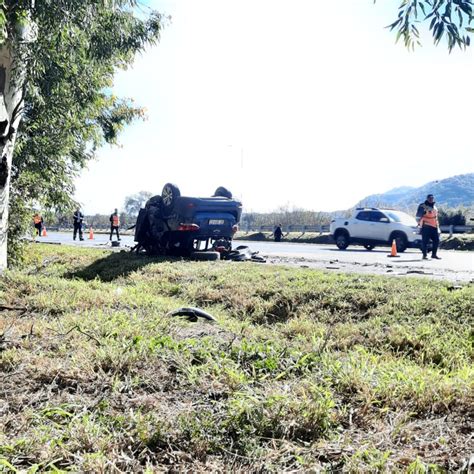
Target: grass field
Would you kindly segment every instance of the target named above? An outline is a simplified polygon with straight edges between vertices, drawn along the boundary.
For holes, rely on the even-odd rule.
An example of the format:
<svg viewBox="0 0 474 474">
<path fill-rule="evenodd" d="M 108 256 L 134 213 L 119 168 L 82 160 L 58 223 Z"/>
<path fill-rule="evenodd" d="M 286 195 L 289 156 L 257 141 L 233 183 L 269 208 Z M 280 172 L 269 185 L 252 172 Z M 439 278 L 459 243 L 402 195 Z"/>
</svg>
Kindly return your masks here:
<svg viewBox="0 0 474 474">
<path fill-rule="evenodd" d="M 223 262 L 192 262 L 143 257 L 130 254 L 36 244 L 30 248 L 24 268 L 7 272 L 0 281 L 0 472 L 54 472 L 67 471 L 110 472 L 200 471 L 295 472 L 440 472 L 467 469 L 474 452 L 474 286 L 453 287 L 450 283 L 338 274 L 249 263 Z M 190 322 L 166 313 L 181 306 L 198 306 L 215 316 L 219 323 Z"/>
</svg>

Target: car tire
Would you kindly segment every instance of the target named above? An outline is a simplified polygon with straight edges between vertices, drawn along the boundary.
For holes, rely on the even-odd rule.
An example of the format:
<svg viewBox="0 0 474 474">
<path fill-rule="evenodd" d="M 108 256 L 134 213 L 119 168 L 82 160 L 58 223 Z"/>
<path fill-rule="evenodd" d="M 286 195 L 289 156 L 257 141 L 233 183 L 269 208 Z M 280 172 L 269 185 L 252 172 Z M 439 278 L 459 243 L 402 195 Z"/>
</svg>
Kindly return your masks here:
<svg viewBox="0 0 474 474">
<path fill-rule="evenodd" d="M 227 188 L 220 186 L 215 190 L 214 197 L 223 197 L 227 198 L 232 199 L 232 194 Z"/>
<path fill-rule="evenodd" d="M 340 250 L 344 250 L 348 247 L 350 242 L 349 239 L 349 235 L 344 231 L 336 233 L 335 238 L 336 245 Z"/>
<path fill-rule="evenodd" d="M 375 247 L 374 245 L 366 244 L 368 245 L 364 245 L 364 248 L 369 251 L 373 250 Z"/>
<path fill-rule="evenodd" d="M 213 261 L 220 260 L 220 254 L 219 252 L 209 251 L 195 251 L 190 254 L 190 258 L 193 260 L 200 261 Z"/>
<path fill-rule="evenodd" d="M 402 233 L 398 232 L 399 233 L 394 233 L 390 238 L 389 243 L 390 245 L 393 240 L 395 240 L 396 244 L 397 252 L 402 253 L 406 250 L 408 245 L 408 241 L 406 235 Z"/>
<path fill-rule="evenodd" d="M 179 188 L 175 185 L 171 183 L 166 183 L 163 189 L 161 197 L 162 197 L 161 205 L 163 212 L 164 216 L 169 216 L 172 212 L 177 200 L 181 194 Z"/>
</svg>

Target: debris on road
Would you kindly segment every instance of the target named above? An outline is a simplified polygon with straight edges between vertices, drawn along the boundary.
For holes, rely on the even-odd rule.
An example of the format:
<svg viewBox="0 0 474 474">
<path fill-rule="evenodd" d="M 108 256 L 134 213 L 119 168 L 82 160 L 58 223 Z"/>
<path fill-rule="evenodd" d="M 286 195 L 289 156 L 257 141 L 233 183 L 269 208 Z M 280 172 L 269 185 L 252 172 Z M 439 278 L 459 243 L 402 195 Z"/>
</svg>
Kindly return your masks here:
<svg viewBox="0 0 474 474">
<path fill-rule="evenodd" d="M 256 251 L 252 252 L 248 246 L 239 246 L 234 249 L 227 252 L 223 252 L 220 257 L 224 260 L 241 261 L 251 261 L 259 263 L 265 263 L 267 259 L 257 254 L 260 252 Z"/>
</svg>

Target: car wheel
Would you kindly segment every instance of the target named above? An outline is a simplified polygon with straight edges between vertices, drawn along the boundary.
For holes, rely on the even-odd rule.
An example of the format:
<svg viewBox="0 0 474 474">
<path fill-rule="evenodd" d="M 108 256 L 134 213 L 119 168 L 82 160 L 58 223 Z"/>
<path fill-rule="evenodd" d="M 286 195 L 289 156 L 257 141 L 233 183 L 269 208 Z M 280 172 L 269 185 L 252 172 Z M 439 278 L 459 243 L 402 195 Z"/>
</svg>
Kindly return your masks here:
<svg viewBox="0 0 474 474">
<path fill-rule="evenodd" d="M 162 193 L 162 199 L 161 203 L 164 215 L 170 215 L 175 205 L 176 201 L 181 195 L 179 188 L 175 185 L 170 183 L 166 183 L 164 187 Z"/>
<path fill-rule="evenodd" d="M 369 245 L 364 245 L 364 248 L 369 251 L 373 250 L 375 246 L 373 245 L 371 245 L 367 244 Z"/>
<path fill-rule="evenodd" d="M 212 261 L 219 260 L 220 258 L 220 254 L 219 252 L 209 251 L 195 251 L 191 253 L 190 257 L 192 260 L 201 261 Z"/>
<path fill-rule="evenodd" d="M 217 188 L 214 194 L 214 197 L 223 197 L 231 199 L 232 198 L 232 194 L 229 190 L 224 187 L 221 186 Z"/>
<path fill-rule="evenodd" d="M 349 245 L 349 237 L 347 233 L 345 232 L 340 232 L 336 234 L 335 238 L 336 246 L 341 250 L 345 250 Z"/>
<path fill-rule="evenodd" d="M 394 238 L 396 244 L 397 252 L 402 253 L 407 249 L 407 236 L 401 233 L 396 233 L 391 236 L 390 240 L 390 244 Z"/>
</svg>

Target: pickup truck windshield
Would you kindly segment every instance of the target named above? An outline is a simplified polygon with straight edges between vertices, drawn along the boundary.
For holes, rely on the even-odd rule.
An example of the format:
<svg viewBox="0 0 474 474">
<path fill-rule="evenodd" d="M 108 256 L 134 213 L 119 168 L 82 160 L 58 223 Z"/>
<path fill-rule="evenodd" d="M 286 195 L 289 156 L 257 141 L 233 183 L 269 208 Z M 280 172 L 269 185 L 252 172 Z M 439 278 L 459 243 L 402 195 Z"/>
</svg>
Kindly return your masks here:
<svg viewBox="0 0 474 474">
<path fill-rule="evenodd" d="M 404 224 L 405 225 L 416 227 L 417 225 L 415 218 L 403 212 L 399 211 L 383 211 L 392 221 Z"/>
</svg>

